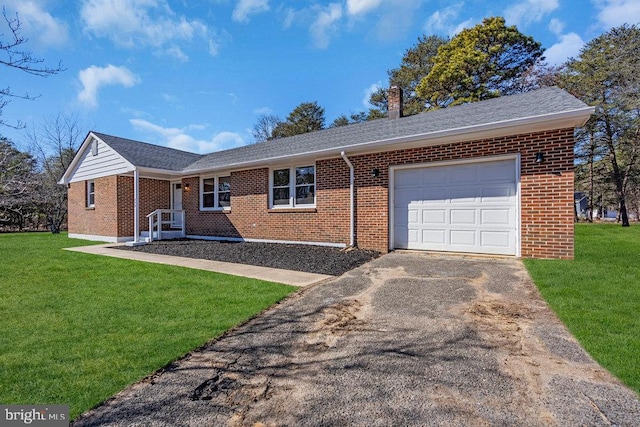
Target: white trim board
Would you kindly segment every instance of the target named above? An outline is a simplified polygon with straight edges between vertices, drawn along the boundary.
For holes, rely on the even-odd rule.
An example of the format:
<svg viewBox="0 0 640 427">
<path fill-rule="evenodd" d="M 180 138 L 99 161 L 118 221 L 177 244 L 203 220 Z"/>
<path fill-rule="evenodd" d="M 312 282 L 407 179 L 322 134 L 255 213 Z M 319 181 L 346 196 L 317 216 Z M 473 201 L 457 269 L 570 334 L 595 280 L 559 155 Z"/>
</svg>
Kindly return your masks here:
<svg viewBox="0 0 640 427">
<path fill-rule="evenodd" d="M 292 244 L 307 245 L 331 247 L 341 248 L 345 248 L 348 246 L 343 243 L 315 242 L 305 241 L 293 241 L 281 240 L 263 239 L 243 238 L 239 238 L 219 236 L 191 235 L 185 235 L 186 238 L 203 240 L 220 241 L 243 242 L 269 243 L 286 244 Z"/>
<path fill-rule="evenodd" d="M 108 236 L 94 235 L 75 233 L 68 233 L 68 238 L 80 239 L 92 241 L 98 241 L 110 243 L 120 243 L 134 240 L 133 236 L 120 237 L 112 236 Z"/>
</svg>

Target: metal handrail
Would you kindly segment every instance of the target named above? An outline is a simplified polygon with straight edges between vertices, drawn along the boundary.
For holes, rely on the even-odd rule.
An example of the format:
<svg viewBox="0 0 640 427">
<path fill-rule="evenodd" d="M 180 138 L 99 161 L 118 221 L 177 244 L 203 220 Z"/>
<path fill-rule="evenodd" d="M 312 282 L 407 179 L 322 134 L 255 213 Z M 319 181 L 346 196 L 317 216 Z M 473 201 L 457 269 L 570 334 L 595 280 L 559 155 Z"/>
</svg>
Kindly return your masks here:
<svg viewBox="0 0 640 427">
<path fill-rule="evenodd" d="M 157 228 L 157 240 L 162 240 L 162 226 L 166 224 L 172 225 L 176 222 L 172 220 L 166 221 L 162 221 L 162 214 L 167 213 L 171 214 L 180 213 L 181 215 L 181 236 L 185 238 L 185 221 L 184 210 L 161 209 L 157 209 L 146 216 L 149 220 L 149 234 L 148 241 L 151 242 L 153 241 L 153 233 L 155 228 Z M 154 217 L 158 218 L 154 221 Z"/>
</svg>

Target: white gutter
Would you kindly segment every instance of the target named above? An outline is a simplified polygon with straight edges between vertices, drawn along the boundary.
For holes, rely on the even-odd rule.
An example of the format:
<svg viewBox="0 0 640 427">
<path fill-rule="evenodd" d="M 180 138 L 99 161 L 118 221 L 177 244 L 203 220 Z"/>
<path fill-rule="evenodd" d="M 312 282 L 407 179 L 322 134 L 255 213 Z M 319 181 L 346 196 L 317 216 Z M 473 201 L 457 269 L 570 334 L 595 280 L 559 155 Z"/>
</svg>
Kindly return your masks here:
<svg viewBox="0 0 640 427">
<path fill-rule="evenodd" d="M 136 167 L 133 172 L 134 172 L 134 243 L 138 243 L 140 238 L 139 205 L 140 194 L 139 189 L 139 172 Z M 151 233 L 151 229 L 149 232 Z"/>
<path fill-rule="evenodd" d="M 354 228 L 355 220 L 355 216 L 354 193 L 354 179 L 355 181 L 354 172 L 354 168 L 352 164 L 346 155 L 345 151 L 341 151 L 341 156 L 348 166 L 350 170 L 350 246 L 354 248 L 355 240 L 355 226 Z"/>
</svg>

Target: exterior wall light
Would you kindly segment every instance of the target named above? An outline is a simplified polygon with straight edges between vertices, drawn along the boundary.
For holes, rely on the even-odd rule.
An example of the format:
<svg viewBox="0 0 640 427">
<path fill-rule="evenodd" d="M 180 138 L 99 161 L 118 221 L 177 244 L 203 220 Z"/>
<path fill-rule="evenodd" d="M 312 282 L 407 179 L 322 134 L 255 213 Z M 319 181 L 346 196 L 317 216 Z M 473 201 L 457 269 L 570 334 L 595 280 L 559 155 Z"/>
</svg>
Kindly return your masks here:
<svg viewBox="0 0 640 427">
<path fill-rule="evenodd" d="M 544 162 L 544 155 L 542 152 L 538 152 L 537 154 L 536 152 L 535 162 L 536 164 L 540 164 Z"/>
<path fill-rule="evenodd" d="M 371 172 L 371 177 L 375 177 L 375 178 L 379 177 L 380 173 L 380 170 L 378 168 L 374 168 Z"/>
<path fill-rule="evenodd" d="M 189 183 L 185 183 L 184 185 L 184 189 L 186 192 L 190 191 L 190 185 Z"/>
</svg>

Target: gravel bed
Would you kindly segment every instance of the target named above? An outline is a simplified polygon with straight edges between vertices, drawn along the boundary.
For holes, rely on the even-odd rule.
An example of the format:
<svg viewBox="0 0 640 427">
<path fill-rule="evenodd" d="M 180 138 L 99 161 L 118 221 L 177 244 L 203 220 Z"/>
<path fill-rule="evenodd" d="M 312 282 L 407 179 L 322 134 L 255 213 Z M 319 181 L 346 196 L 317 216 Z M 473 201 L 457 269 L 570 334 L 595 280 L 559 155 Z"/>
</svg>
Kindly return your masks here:
<svg viewBox="0 0 640 427">
<path fill-rule="evenodd" d="M 338 248 L 297 244 L 281 244 L 271 243 L 211 241 L 188 239 L 156 241 L 146 245 L 134 247 L 124 246 L 117 246 L 118 249 L 219 261 L 252 265 L 337 276 L 342 274 L 380 256 L 378 252 L 355 249 L 347 250 Z"/>
</svg>

